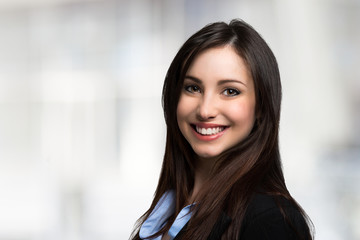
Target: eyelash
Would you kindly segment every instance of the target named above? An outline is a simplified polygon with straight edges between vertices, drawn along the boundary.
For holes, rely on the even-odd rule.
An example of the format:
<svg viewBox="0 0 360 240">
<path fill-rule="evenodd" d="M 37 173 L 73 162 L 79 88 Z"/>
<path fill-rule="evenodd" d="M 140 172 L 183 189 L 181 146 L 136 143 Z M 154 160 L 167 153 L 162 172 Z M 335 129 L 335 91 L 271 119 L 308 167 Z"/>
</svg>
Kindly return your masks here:
<svg viewBox="0 0 360 240">
<path fill-rule="evenodd" d="M 234 88 L 228 88 L 224 90 L 223 93 L 225 96 L 231 96 L 229 97 L 239 95 L 241 92 L 238 90 Z M 231 91 L 233 93 L 228 93 Z"/>
<path fill-rule="evenodd" d="M 189 92 L 192 93 L 197 92 L 201 92 L 201 91 L 200 87 L 199 87 L 195 85 L 185 85 L 184 89 Z"/>
<path fill-rule="evenodd" d="M 226 96 L 231 97 L 239 95 L 241 92 L 238 90 L 234 88 L 227 88 L 221 93 L 224 94 Z M 196 85 L 185 85 L 184 87 L 185 91 L 192 93 L 200 92 L 201 94 L 201 88 Z"/>
</svg>

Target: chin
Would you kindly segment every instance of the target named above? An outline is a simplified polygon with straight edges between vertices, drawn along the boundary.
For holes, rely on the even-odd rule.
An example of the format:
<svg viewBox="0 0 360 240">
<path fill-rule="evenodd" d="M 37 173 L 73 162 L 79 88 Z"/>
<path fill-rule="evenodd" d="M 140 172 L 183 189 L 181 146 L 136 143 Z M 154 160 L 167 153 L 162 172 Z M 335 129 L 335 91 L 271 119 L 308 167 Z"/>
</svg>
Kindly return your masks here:
<svg viewBox="0 0 360 240">
<path fill-rule="evenodd" d="M 204 158 L 214 158 L 220 155 L 220 153 L 210 152 L 199 151 L 195 151 L 195 152 L 199 157 Z"/>
</svg>

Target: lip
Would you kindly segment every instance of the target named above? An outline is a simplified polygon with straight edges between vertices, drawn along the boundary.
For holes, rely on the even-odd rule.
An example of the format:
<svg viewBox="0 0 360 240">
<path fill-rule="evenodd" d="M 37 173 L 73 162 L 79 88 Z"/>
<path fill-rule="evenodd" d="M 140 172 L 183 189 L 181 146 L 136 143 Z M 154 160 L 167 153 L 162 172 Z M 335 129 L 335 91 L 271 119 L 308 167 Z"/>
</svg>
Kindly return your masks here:
<svg viewBox="0 0 360 240">
<path fill-rule="evenodd" d="M 216 124 L 210 123 L 194 123 L 189 125 L 191 125 L 191 128 L 196 138 L 202 141 L 211 141 L 215 140 L 219 138 L 226 132 L 229 127 L 225 125 Z M 203 135 L 197 132 L 196 130 L 196 126 L 202 128 L 215 128 L 220 127 L 224 128 L 223 131 L 220 132 L 216 134 L 210 135 Z"/>
</svg>

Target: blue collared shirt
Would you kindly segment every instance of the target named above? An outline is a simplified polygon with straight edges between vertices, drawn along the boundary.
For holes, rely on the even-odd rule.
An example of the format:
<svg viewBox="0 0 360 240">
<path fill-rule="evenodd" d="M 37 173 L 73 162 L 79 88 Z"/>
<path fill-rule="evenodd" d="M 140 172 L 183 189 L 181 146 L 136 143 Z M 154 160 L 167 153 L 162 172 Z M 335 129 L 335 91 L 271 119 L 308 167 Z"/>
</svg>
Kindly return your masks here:
<svg viewBox="0 0 360 240">
<path fill-rule="evenodd" d="M 159 201 L 156 205 L 154 209 L 142 225 L 139 232 L 140 239 L 144 239 L 156 233 L 167 223 L 167 219 L 175 212 L 175 193 L 172 189 L 163 194 Z M 170 228 L 168 234 L 172 240 L 180 231 L 190 219 L 192 214 L 190 210 L 193 204 L 187 206 L 183 208 L 177 216 L 174 222 Z M 151 238 L 151 240 L 161 240 L 162 236 L 157 236 L 159 237 Z"/>
</svg>

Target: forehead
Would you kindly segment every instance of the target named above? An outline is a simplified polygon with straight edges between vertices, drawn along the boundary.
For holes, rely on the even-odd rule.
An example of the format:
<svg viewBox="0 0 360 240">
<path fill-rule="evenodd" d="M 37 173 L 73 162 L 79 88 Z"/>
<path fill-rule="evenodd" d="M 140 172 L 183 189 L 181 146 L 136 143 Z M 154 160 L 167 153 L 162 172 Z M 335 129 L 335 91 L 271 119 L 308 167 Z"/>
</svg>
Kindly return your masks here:
<svg viewBox="0 0 360 240">
<path fill-rule="evenodd" d="M 252 82 L 252 78 L 248 66 L 245 61 L 237 52 L 232 46 L 228 45 L 224 46 L 207 49 L 196 56 L 190 65 L 185 75 L 194 75 L 194 77 L 205 78 L 202 80 L 211 79 L 217 80 L 222 79 L 237 79 L 242 80 L 246 82 Z"/>
</svg>

